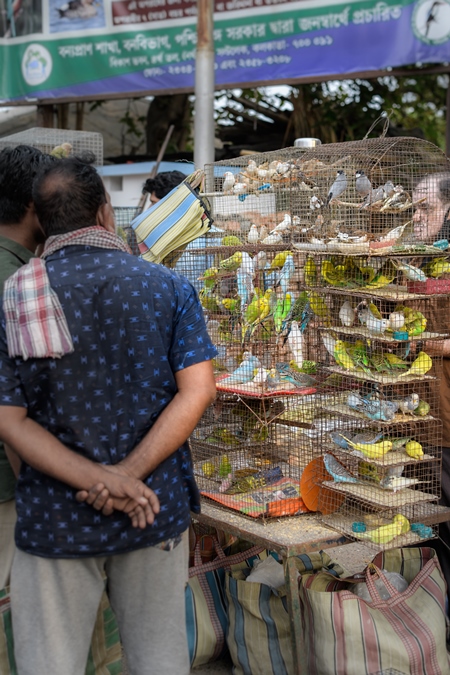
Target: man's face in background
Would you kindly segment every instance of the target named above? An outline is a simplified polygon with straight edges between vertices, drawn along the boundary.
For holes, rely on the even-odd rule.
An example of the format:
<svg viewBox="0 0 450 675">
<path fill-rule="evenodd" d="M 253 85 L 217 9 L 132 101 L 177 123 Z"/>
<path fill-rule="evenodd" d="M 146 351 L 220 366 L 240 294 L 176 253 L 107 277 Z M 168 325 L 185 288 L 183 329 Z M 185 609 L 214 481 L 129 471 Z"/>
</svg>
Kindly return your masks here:
<svg viewBox="0 0 450 675">
<path fill-rule="evenodd" d="M 439 179 L 436 177 L 428 177 L 419 182 L 413 193 L 413 202 L 425 198 L 416 208 L 413 215 L 414 233 L 416 239 L 428 243 L 432 243 L 439 238 L 439 233 L 443 225 L 449 205 L 442 202 L 439 191 Z"/>
</svg>

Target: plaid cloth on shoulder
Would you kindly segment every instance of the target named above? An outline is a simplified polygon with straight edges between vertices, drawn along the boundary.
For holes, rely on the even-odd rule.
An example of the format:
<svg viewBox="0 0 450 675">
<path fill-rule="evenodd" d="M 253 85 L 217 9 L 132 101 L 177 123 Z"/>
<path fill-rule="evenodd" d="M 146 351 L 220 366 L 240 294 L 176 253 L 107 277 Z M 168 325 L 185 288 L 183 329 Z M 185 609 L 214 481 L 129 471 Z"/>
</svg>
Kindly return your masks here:
<svg viewBox="0 0 450 675">
<path fill-rule="evenodd" d="M 131 254 L 131 250 L 121 238 L 107 231 L 102 226 L 95 226 L 48 238 L 41 257 L 31 259 L 29 263 L 21 267 L 5 282 L 3 304 L 6 322 L 6 334 L 9 357 L 22 357 L 25 361 L 29 358 L 59 358 L 74 351 L 71 335 L 58 297 L 51 287 L 45 265 L 45 258 L 58 250 L 71 245 L 85 245 L 108 249 L 117 249 Z"/>
</svg>

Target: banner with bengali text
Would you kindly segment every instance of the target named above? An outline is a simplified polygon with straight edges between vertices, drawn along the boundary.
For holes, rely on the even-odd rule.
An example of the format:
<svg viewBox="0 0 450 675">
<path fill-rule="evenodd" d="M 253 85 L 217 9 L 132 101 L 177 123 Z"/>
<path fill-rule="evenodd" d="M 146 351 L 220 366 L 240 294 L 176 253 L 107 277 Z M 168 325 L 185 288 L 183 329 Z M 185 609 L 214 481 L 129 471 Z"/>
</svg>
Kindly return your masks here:
<svg viewBox="0 0 450 675">
<path fill-rule="evenodd" d="M 2 103 L 32 101 L 68 100 L 73 97 L 90 99 L 116 95 L 142 95 L 194 90 L 195 74 L 197 0 L 0 0 L 0 99 Z M 421 63 L 450 63 L 450 0 L 383 0 L 215 0 L 214 27 L 215 81 L 218 88 L 273 84 L 311 78 L 339 76 Z"/>
</svg>

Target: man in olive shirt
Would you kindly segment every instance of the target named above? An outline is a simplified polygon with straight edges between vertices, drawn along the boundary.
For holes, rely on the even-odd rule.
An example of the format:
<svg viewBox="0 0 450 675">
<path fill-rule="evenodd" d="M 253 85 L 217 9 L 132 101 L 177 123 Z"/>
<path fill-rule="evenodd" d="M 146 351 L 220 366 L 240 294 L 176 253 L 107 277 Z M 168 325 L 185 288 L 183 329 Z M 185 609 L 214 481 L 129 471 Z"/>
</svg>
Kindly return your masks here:
<svg viewBox="0 0 450 675">
<path fill-rule="evenodd" d="M 30 146 L 20 145 L 15 147 L 6 148 L 0 152 L 0 293 L 2 293 L 5 280 L 33 256 L 39 244 L 43 243 L 44 237 L 32 203 L 32 184 L 38 168 L 43 161 L 56 161 L 49 156 Z M 14 497 L 16 478 L 21 461 L 0 442 L 0 589 L 9 583 L 9 578 L 14 549 L 14 530 L 16 518 Z"/>
</svg>

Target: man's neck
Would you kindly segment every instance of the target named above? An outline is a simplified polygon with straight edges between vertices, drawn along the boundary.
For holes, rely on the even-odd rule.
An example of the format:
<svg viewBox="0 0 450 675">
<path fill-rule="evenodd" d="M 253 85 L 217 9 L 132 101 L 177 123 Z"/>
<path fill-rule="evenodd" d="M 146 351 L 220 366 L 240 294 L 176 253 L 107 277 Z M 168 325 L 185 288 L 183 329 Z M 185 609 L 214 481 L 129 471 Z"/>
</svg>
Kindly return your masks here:
<svg viewBox="0 0 450 675">
<path fill-rule="evenodd" d="M 25 248 L 34 253 L 38 245 L 32 230 L 29 225 L 22 222 L 22 223 L 11 225 L 0 224 L 0 235 L 21 245 Z"/>
</svg>

